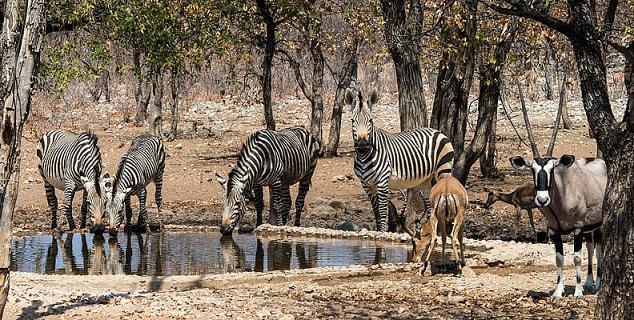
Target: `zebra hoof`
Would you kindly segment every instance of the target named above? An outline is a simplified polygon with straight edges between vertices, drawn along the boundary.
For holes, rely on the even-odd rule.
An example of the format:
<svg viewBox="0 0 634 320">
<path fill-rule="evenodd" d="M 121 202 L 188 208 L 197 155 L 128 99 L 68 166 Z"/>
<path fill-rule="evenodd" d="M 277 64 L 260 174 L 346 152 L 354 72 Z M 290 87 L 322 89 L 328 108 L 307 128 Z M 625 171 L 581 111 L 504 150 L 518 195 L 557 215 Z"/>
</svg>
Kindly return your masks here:
<svg viewBox="0 0 634 320">
<path fill-rule="evenodd" d="M 102 234 L 104 233 L 106 228 L 105 227 L 104 225 L 94 225 L 90 228 L 90 232 L 94 233 L 95 234 Z"/>
<path fill-rule="evenodd" d="M 160 224 L 156 223 L 151 223 L 153 224 L 149 224 L 149 230 L 153 232 L 157 232 L 162 230 L 163 228 L 164 227 Z"/>
<path fill-rule="evenodd" d="M 148 226 L 145 224 L 137 224 L 134 229 L 134 232 L 141 233 L 146 233 L 148 229 Z"/>
<path fill-rule="evenodd" d="M 108 230 L 108 234 L 113 237 L 115 237 L 117 235 L 118 231 L 118 229 L 112 229 L 112 228 Z M 97 235 L 102 235 L 99 233 L 94 233 Z"/>
<path fill-rule="evenodd" d="M 225 224 L 221 225 L 219 230 L 222 235 L 225 236 L 230 236 L 232 234 L 233 228 L 228 225 L 223 225 Z"/>
</svg>

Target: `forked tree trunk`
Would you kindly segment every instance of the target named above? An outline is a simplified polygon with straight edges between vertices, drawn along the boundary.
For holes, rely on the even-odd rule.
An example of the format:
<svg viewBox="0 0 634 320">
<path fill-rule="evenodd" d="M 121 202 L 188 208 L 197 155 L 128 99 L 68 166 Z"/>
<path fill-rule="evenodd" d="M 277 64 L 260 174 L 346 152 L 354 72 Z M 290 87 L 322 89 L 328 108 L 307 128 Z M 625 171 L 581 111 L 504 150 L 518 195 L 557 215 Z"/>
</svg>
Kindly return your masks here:
<svg viewBox="0 0 634 320">
<path fill-rule="evenodd" d="M 154 135 L 160 138 L 163 138 L 162 125 L 162 109 L 163 87 L 162 74 L 160 69 L 152 71 L 152 88 L 153 102 L 151 110 L 148 119 L 149 130 L 150 134 Z"/>
<path fill-rule="evenodd" d="M 489 139 L 495 140 L 495 134 L 491 132 L 495 121 L 500 98 L 501 76 L 501 71 L 505 64 L 508 53 L 515 38 L 518 28 L 518 21 L 514 19 L 509 22 L 509 27 L 503 29 L 503 33 L 500 35 L 501 41 L 495 44 L 494 59 L 495 62 L 490 62 L 482 66 L 480 73 L 480 87 L 478 105 L 479 113 L 475 133 L 473 139 L 466 149 L 456 159 L 454 163 L 453 175 L 465 185 L 471 168 L 477 159 L 481 157 Z"/>
<path fill-rule="evenodd" d="M 276 28 L 277 26 L 272 14 L 265 0 L 255 0 L 260 14 L 263 18 L 265 23 L 266 33 L 264 52 L 261 65 L 262 71 L 261 80 L 263 96 L 264 115 L 267 129 L 272 130 L 276 129 L 275 119 L 274 118 L 272 108 L 272 99 L 271 95 L 272 87 L 272 70 L 273 60 L 276 48 Z"/>
<path fill-rule="evenodd" d="M 444 27 L 448 42 L 454 42 L 452 45 L 459 49 L 455 52 L 446 49 L 438 67 L 438 74 L 430 127 L 438 129 L 450 138 L 454 147 L 455 157 L 459 158 L 464 148 L 464 142 L 468 113 L 468 100 L 475 67 L 475 37 L 477 26 L 477 0 L 467 0 L 456 5 L 456 14 L 463 15 L 465 22 L 462 29 L 450 24 Z M 462 39 L 467 39 L 467 46 L 463 43 Z"/>
<path fill-rule="evenodd" d="M 423 16 L 420 0 L 403 0 L 391 1 L 381 0 L 384 22 L 384 30 L 385 40 L 394 63 L 398 88 L 400 123 L 402 131 L 410 130 L 427 126 L 427 115 L 420 61 L 420 39 L 422 32 L 422 20 Z"/>
<path fill-rule="evenodd" d="M 34 77 L 38 70 L 42 40 L 45 31 L 48 2 L 43 0 L 31 0 L 24 6 L 20 0 L 7 0 L 4 4 L 0 49 L 2 68 L 0 88 L 3 110 L 2 124 L 0 128 L 0 196 L 0 267 L 0 319 L 2 317 L 10 286 L 10 276 L 9 272 L 11 252 L 12 219 L 18 192 L 20 171 L 20 153 L 23 124 L 27 119 L 30 111 L 31 95 Z"/>
<path fill-rule="evenodd" d="M 325 148 L 325 156 L 331 157 L 337 155 L 337 151 L 339 144 L 341 132 L 341 122 L 344 105 L 344 99 L 346 88 L 353 86 L 356 81 L 357 75 L 357 61 L 358 39 L 355 36 L 346 46 L 344 57 L 345 62 L 339 73 L 333 75 L 337 84 L 332 114 L 331 117 L 331 123 L 328 142 Z"/>
<path fill-rule="evenodd" d="M 133 49 L 133 63 L 136 80 L 135 85 L 135 99 L 136 105 L 135 126 L 141 126 L 143 122 L 147 119 L 147 111 L 151 93 L 151 88 L 149 84 L 150 82 L 145 79 L 146 76 L 143 71 L 144 68 L 141 63 L 141 52 L 137 49 Z"/>
</svg>

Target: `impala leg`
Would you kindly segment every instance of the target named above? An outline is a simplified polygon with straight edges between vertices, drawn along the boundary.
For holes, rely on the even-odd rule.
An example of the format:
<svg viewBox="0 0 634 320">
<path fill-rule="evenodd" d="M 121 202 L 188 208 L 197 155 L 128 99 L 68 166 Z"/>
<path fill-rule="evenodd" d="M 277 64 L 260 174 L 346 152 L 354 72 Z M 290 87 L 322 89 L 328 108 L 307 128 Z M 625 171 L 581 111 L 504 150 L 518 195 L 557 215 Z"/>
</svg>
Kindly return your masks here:
<svg viewBox="0 0 634 320">
<path fill-rule="evenodd" d="M 513 234 L 513 238 L 514 240 L 517 239 L 517 236 L 520 223 L 521 219 L 521 207 L 519 206 L 515 206 L 515 222 Z"/>
<path fill-rule="evenodd" d="M 580 252 L 582 248 L 583 240 L 583 234 L 581 233 L 581 229 L 576 229 L 574 235 L 574 251 L 573 258 L 575 267 L 576 279 L 575 291 L 574 296 L 579 299 L 579 298 L 583 298 L 583 286 L 581 280 L 581 261 Z"/>
<path fill-rule="evenodd" d="M 537 241 L 537 234 L 534 221 L 533 213 L 532 209 L 527 209 L 527 213 L 528 213 L 529 220 L 533 233 L 535 241 L 536 243 Z"/>
<path fill-rule="evenodd" d="M 588 256 L 588 263 L 587 276 L 586 281 L 584 286 L 588 288 L 593 288 L 594 284 L 593 274 L 592 259 L 593 261 L 594 247 L 595 245 L 593 241 L 592 233 L 588 233 L 584 234 Z"/>
<path fill-rule="evenodd" d="M 459 234 L 461 229 L 462 229 L 462 225 L 464 217 L 463 212 L 459 211 L 455 217 L 451 236 L 452 248 L 455 258 L 457 263 L 458 269 L 461 273 L 462 269 L 462 265 L 459 260 L 460 259 L 458 253 L 457 246 L 457 242 L 459 238 Z M 458 210 L 461 210 L 460 207 Z M 461 251 L 462 253 L 462 249 L 461 247 Z"/>
<path fill-rule="evenodd" d="M 436 214 L 432 214 L 428 223 L 432 224 L 431 225 L 431 232 L 429 236 L 431 237 L 429 245 L 427 249 L 428 251 L 423 267 L 421 271 L 421 277 L 425 272 L 429 264 L 430 257 L 434 250 L 435 244 L 437 240 L 437 229 L 438 221 L 435 215 Z"/>
<path fill-rule="evenodd" d="M 441 237 L 442 249 L 442 259 L 445 260 L 446 250 L 447 234 L 446 227 L 447 221 L 443 218 L 444 219 L 439 218 L 437 223 L 439 228 L 440 228 Z"/>
<path fill-rule="evenodd" d="M 550 230 L 551 235 L 550 235 L 553 242 L 555 246 L 556 254 L 556 259 L 557 273 L 558 277 L 556 289 L 551 297 L 551 300 L 556 300 L 562 297 L 564 290 L 564 276 L 563 269 L 564 263 L 563 244 L 561 234 L 555 232 Z"/>
</svg>

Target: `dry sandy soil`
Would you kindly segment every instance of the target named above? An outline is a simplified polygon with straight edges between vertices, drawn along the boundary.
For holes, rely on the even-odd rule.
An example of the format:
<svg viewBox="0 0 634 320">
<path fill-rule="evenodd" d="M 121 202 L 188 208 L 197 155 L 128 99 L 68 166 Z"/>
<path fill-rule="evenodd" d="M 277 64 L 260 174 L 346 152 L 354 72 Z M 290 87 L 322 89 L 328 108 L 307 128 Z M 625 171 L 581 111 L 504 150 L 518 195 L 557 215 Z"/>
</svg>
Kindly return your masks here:
<svg viewBox="0 0 634 320">
<path fill-rule="evenodd" d="M 11 297 L 6 312 L 6 318 L 92 318 L 104 313 L 117 318 L 269 318 L 273 319 L 354 318 L 590 318 L 597 298 L 593 294 L 578 302 L 570 297 L 554 303 L 546 301 L 556 280 L 552 245 L 509 244 L 494 239 L 509 240 L 513 224 L 513 207 L 497 203 L 490 211 L 472 205 L 465 222 L 468 238 L 488 239 L 489 252 L 499 246 L 508 256 L 522 262 L 493 267 L 475 257 L 466 262 L 472 268 L 461 277 L 438 275 L 421 278 L 409 266 L 383 274 L 349 275 L 343 280 L 333 276 L 331 280 L 299 279 L 291 282 L 228 286 L 224 288 L 203 288 L 174 292 L 154 291 L 142 289 L 117 290 L 90 283 L 124 283 L 149 280 L 128 276 L 99 279 L 81 276 L 47 276 L 13 273 Z M 193 105 L 183 117 L 181 138 L 166 143 L 168 154 L 164 192 L 165 211 L 161 221 L 174 225 L 216 225 L 220 222 L 219 206 L 221 191 L 213 172 L 228 173 L 243 140 L 263 123 L 260 109 L 253 106 L 239 106 L 199 102 Z M 352 146 L 349 121 L 344 113 L 340 157 L 320 159 L 307 200 L 306 212 L 302 217 L 302 226 L 331 228 L 345 220 L 374 227 L 374 220 L 369 203 L 352 171 Z M 22 175 L 14 225 L 17 230 L 46 231 L 50 223 L 42 182 L 37 169 L 35 138 L 26 133 L 23 143 Z M 502 177 L 494 180 L 480 178 L 477 164 L 473 169 L 467 186 L 471 200 L 486 200 L 483 187 L 512 190 L 530 179 L 529 173 L 512 171 L 507 159 L 513 155 L 529 155 L 529 148 L 518 143 L 518 139 L 504 114 L 500 113 L 498 125 L 498 168 Z M 128 125 L 110 125 L 110 118 L 117 113 L 103 112 L 102 118 L 87 124 L 80 121 L 64 128 L 79 130 L 88 126 L 97 133 L 106 168 L 113 173 L 119 159 L 129 146 L 131 139 L 144 130 Z M 556 155 L 568 153 L 581 157 L 595 156 L 595 144 L 590 138 L 580 103 L 570 102 L 575 129 L 560 131 L 555 150 Z M 556 108 L 553 102 L 530 105 L 539 148 L 546 149 Z M 290 100 L 275 107 L 279 128 L 308 123 L 308 106 L 303 102 Z M 395 132 L 398 128 L 397 105 L 386 102 L 375 108 L 375 125 Z M 41 117 L 32 121 L 32 125 L 40 130 L 54 129 L 51 120 Z M 530 236 L 531 232 L 525 214 L 519 231 L 522 237 Z M 545 218 L 536 212 L 537 230 L 545 230 Z M 342 207 L 332 208 L 326 204 L 332 199 L 340 200 Z M 76 196 L 74 210 L 77 222 L 80 197 Z M 255 217 L 252 213 L 245 216 L 244 223 L 254 223 Z M 512 119 L 523 135 L 520 116 Z M 567 272 L 568 279 L 574 279 L 571 268 Z M 195 133 L 192 129 L 194 120 L 199 123 Z M 65 220 L 61 214 L 58 221 L 65 227 Z M 574 287 L 569 286 L 566 293 L 570 295 Z M 381 100 L 396 101 L 391 96 Z M 525 258 L 537 255 L 540 259 Z"/>
</svg>

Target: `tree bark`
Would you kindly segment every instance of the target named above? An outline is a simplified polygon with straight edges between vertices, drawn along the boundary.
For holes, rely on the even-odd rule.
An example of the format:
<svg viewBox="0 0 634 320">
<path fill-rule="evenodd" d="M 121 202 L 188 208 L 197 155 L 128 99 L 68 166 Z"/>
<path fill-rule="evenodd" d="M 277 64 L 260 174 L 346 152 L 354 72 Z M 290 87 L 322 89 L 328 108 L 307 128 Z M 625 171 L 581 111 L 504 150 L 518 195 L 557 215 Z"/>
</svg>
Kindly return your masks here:
<svg viewBox="0 0 634 320">
<path fill-rule="evenodd" d="M 2 124 L 0 128 L 0 192 L 2 196 L 0 203 L 0 319 L 5 307 L 10 286 L 10 276 L 9 272 L 11 252 L 12 219 L 18 192 L 20 171 L 20 151 L 23 126 L 28 117 L 30 111 L 31 97 L 34 81 L 33 77 L 38 72 L 42 39 L 45 33 L 48 2 L 43 0 L 30 0 L 26 4 L 24 17 L 20 15 L 20 0 L 7 0 L 4 4 L 4 15 L 2 25 L 2 36 L 0 40 L 0 50 L 2 65 L 2 71 L 0 87 L 3 110 Z"/>
<path fill-rule="evenodd" d="M 331 157 L 337 155 L 337 151 L 339 144 L 341 132 L 341 125 L 342 113 L 344 106 L 344 100 L 345 92 L 348 87 L 354 87 L 356 82 L 357 74 L 357 66 L 358 46 L 359 42 L 357 37 L 354 37 L 346 46 L 344 58 L 345 63 L 338 74 L 333 74 L 337 83 L 333 108 L 331 119 L 331 124 L 328 142 L 325 149 L 325 156 Z"/>
<path fill-rule="evenodd" d="M 481 67 L 480 76 L 480 88 L 478 104 L 479 113 L 477 123 L 473 140 L 460 156 L 457 157 L 454 163 L 453 175 L 465 185 L 471 168 L 477 159 L 481 157 L 489 139 L 495 140 L 495 135 L 491 133 L 496 117 L 500 97 L 501 75 L 501 69 L 505 64 L 508 53 L 515 38 L 518 27 L 518 22 L 514 19 L 509 22 L 509 26 L 503 32 L 500 36 L 501 40 L 495 44 L 495 49 L 493 62 L 489 62 Z"/>
<path fill-rule="evenodd" d="M 566 129 L 572 129 L 572 122 L 569 115 L 568 102 L 567 104 L 568 98 L 568 82 L 567 79 L 565 83 L 561 83 L 562 86 L 566 86 L 562 92 L 563 94 L 562 118 L 563 124 L 563 128 Z"/>
<path fill-rule="evenodd" d="M 168 134 L 166 138 L 168 142 L 176 139 L 178 128 L 178 98 L 179 76 L 177 67 L 171 67 L 170 88 L 170 94 L 171 92 L 170 101 L 170 111 L 171 115 L 170 124 L 170 129 Z"/>
<path fill-rule="evenodd" d="M 496 110 L 493 114 L 493 120 L 492 118 L 490 133 L 487 139 L 486 145 L 483 153 L 480 158 L 480 170 L 484 178 L 494 178 L 498 176 L 498 171 L 495 165 L 496 155 L 496 143 L 497 111 L 497 107 Z"/>
<path fill-rule="evenodd" d="M 477 0 L 467 0 L 458 4 L 458 10 L 464 17 L 464 27 L 460 29 L 452 25 L 446 25 L 444 33 L 447 37 L 446 42 L 455 42 L 450 34 L 455 34 L 454 39 L 468 39 L 465 46 L 462 41 L 452 44 L 459 49 L 455 52 L 446 49 L 438 67 L 438 76 L 430 126 L 439 130 L 451 139 L 456 159 L 460 156 L 464 149 L 464 142 L 468 113 L 468 100 L 475 67 L 475 35 L 477 27 Z"/>
<path fill-rule="evenodd" d="M 321 149 L 321 145 L 323 140 L 322 128 L 323 110 L 323 96 L 324 58 L 320 41 L 317 39 L 313 38 L 311 42 L 310 49 L 313 62 L 312 86 L 311 113 L 311 120 L 310 131 L 314 138 L 318 139 Z"/>
<path fill-rule="evenodd" d="M 162 109 L 163 87 L 162 74 L 160 69 L 158 69 L 153 71 L 151 75 L 152 79 L 152 87 L 153 103 L 148 120 L 149 130 L 150 134 L 154 135 L 160 138 L 163 138 L 162 123 Z"/>
<path fill-rule="evenodd" d="M 140 126 L 147 118 L 147 111 L 151 93 L 149 81 L 145 80 L 145 75 L 143 71 L 144 68 L 141 63 L 141 53 L 136 47 L 133 51 L 133 63 L 136 80 L 135 87 L 135 96 L 136 108 L 135 125 Z"/>
<path fill-rule="evenodd" d="M 393 1 L 381 0 L 383 16 L 385 21 L 384 28 L 385 40 L 394 63 L 397 81 L 399 101 L 400 127 L 402 131 L 410 130 L 427 126 L 427 114 L 420 62 L 420 45 L 421 41 L 423 12 L 419 0 L 399 0 Z"/>
<path fill-rule="evenodd" d="M 272 71 L 273 60 L 276 48 L 276 28 L 277 26 L 266 0 L 256 0 L 256 3 L 259 13 L 264 19 L 266 31 L 266 36 L 264 50 L 264 54 L 261 65 L 262 71 L 261 80 L 263 95 L 263 99 L 264 113 L 267 129 L 272 130 L 276 129 L 275 119 L 274 118 L 272 108 L 272 99 L 271 94 L 272 88 L 271 84 L 272 80 Z"/>
<path fill-rule="evenodd" d="M 545 37 L 544 41 L 546 49 L 546 59 L 547 61 L 544 72 L 545 72 L 545 88 L 546 98 L 549 100 L 553 100 L 554 88 L 556 84 L 557 74 L 557 65 L 556 54 L 554 46 L 551 38 Z"/>
</svg>

